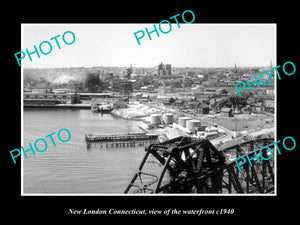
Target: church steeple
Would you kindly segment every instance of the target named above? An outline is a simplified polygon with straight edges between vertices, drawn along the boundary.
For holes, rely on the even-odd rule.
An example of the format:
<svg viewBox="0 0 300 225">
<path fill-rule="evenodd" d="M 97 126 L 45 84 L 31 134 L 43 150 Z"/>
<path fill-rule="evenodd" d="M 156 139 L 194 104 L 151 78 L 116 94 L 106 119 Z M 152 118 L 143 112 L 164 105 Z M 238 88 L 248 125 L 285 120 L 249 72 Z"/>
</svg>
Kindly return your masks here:
<svg viewBox="0 0 300 225">
<path fill-rule="evenodd" d="M 270 69 L 273 68 L 272 63 L 272 59 L 270 62 Z M 272 70 L 271 73 L 274 77 L 274 70 Z"/>
</svg>

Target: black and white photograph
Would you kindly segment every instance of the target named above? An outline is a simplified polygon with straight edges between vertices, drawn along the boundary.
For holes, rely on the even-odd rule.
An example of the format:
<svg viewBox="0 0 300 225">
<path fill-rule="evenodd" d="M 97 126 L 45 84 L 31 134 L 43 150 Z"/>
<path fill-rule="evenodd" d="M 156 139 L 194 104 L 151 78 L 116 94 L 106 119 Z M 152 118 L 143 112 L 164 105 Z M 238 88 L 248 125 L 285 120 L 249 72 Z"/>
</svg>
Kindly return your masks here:
<svg viewBox="0 0 300 225">
<path fill-rule="evenodd" d="M 113 6 L 105 2 L 68 2 L 65 8 L 62 3 L 41 3 L 37 5 L 27 2 L 25 6 L 6 7 L 8 12 L 3 15 L 2 54 L 3 58 L 2 93 L 6 96 L 2 98 L 3 156 L 4 216 L 12 222 L 39 223 L 46 221 L 57 223 L 101 223 L 128 222 L 170 224 L 174 220 L 178 223 L 242 223 L 246 222 L 271 223 L 280 219 L 295 221 L 299 207 L 292 203 L 298 201 L 297 186 L 298 163 L 297 136 L 298 131 L 297 82 L 297 40 L 296 5 L 286 2 L 268 4 L 249 2 L 235 4 L 231 2 L 200 2 L 187 6 L 179 2 L 167 4 L 148 2 L 113 2 Z"/>
<path fill-rule="evenodd" d="M 26 49 L 25 57 L 21 60 L 23 85 L 23 131 L 22 179 L 22 194 L 27 195 L 64 194 L 68 195 L 103 194 L 215 194 L 219 195 L 254 194 L 274 194 L 276 190 L 276 173 L 274 148 L 260 152 L 266 160 L 255 158 L 246 162 L 246 154 L 255 157 L 253 152 L 274 142 L 275 138 L 276 115 L 274 69 L 276 62 L 276 24 L 179 24 L 173 23 L 169 25 L 170 33 L 158 35 L 160 29 L 150 24 L 22 24 L 22 49 Z M 144 29 L 152 39 L 145 37 L 137 43 L 134 33 Z"/>
</svg>

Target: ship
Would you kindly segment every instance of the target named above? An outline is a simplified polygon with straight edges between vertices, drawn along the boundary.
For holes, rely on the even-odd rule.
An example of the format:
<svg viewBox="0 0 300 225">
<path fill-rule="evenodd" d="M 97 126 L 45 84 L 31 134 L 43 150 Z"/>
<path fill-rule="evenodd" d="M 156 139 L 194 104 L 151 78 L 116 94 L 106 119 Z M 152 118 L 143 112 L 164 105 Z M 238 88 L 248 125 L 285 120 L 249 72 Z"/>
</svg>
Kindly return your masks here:
<svg viewBox="0 0 300 225">
<path fill-rule="evenodd" d="M 106 113 L 110 112 L 114 109 L 112 104 L 110 103 L 93 103 L 91 106 L 91 111 L 94 112 Z"/>
</svg>

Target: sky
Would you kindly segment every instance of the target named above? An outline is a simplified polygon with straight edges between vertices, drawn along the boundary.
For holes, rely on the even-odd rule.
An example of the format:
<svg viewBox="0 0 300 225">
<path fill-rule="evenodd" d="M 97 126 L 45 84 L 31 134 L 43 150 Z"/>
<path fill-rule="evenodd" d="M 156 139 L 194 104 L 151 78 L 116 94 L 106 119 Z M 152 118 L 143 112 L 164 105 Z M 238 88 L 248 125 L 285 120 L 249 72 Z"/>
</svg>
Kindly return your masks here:
<svg viewBox="0 0 300 225">
<path fill-rule="evenodd" d="M 159 32 L 159 38 L 155 32 L 151 34 L 152 40 L 148 38 L 145 28 L 147 27 L 149 31 L 153 30 L 153 24 L 40 24 L 22 24 L 21 51 L 26 49 L 30 52 L 34 51 L 34 45 L 39 49 L 40 42 L 49 41 L 52 46 L 52 52 L 47 55 L 40 54 L 40 58 L 35 54 L 31 55 L 33 61 L 30 61 L 28 55 L 20 62 L 26 68 L 92 67 L 97 66 L 128 67 L 131 63 L 133 67 L 152 67 L 157 66 L 161 61 L 165 64 L 170 64 L 174 67 L 234 67 L 235 63 L 238 66 L 270 66 L 271 61 L 275 66 L 276 54 L 276 24 L 203 24 L 197 23 L 186 24 L 182 22 L 179 29 L 176 23 L 172 23 L 172 31 L 166 34 L 161 33 L 158 28 L 158 23 L 155 24 Z M 62 39 L 62 35 L 67 31 L 72 31 L 76 38 L 74 43 L 70 45 L 66 45 Z M 145 33 L 145 37 L 140 39 L 140 46 L 133 34 L 142 29 Z M 49 39 L 58 35 L 61 35 L 58 39 L 61 49 L 58 48 L 54 40 Z M 161 28 L 166 31 L 170 28 L 165 22 Z M 71 42 L 72 38 L 70 34 L 66 34 L 66 40 Z M 48 44 L 43 44 L 43 50 L 47 52 Z"/>
</svg>

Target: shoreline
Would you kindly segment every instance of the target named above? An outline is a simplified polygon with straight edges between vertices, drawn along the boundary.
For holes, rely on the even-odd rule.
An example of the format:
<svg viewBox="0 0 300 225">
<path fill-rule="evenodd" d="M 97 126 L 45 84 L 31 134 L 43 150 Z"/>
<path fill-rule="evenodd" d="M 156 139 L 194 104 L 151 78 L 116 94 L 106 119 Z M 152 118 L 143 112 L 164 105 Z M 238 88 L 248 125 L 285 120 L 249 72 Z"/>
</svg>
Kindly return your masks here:
<svg viewBox="0 0 300 225">
<path fill-rule="evenodd" d="M 135 103 L 137 104 L 129 104 L 127 108 L 123 108 L 115 109 L 111 112 L 112 115 L 120 117 L 127 120 L 142 121 L 144 117 L 149 117 L 151 114 L 156 113 L 161 113 L 161 110 L 149 106 L 145 104 Z"/>
<path fill-rule="evenodd" d="M 135 121 L 149 122 L 149 119 L 152 114 L 161 114 L 168 112 L 179 115 L 190 116 L 188 117 L 199 119 L 204 125 L 209 126 L 217 125 L 217 127 L 224 130 L 228 137 L 234 136 L 247 135 L 252 136 L 256 134 L 265 133 L 266 130 L 275 129 L 273 125 L 274 121 L 274 117 L 270 117 L 268 123 L 262 124 L 262 121 L 258 124 L 259 117 L 269 117 L 265 115 L 255 114 L 250 115 L 238 114 L 233 118 L 229 118 L 215 115 L 214 119 L 207 117 L 210 115 L 193 115 L 173 109 L 156 105 L 145 104 L 136 102 L 136 103 L 129 104 L 127 108 L 122 108 L 114 109 L 109 112 L 102 112 L 104 113 L 108 113 L 117 118 L 126 120 Z M 90 110 L 91 104 L 84 104 L 67 104 L 45 105 L 24 105 L 24 109 L 28 108 L 53 109 L 83 109 Z M 233 128 L 235 124 L 235 120 L 239 120 L 238 121 L 237 133 Z M 144 127 L 139 126 L 139 128 L 146 132 L 153 132 L 148 129 L 144 129 Z M 225 141 L 226 138 L 222 137 L 216 139 L 216 141 Z M 224 120 L 229 119 L 225 124 Z"/>
<path fill-rule="evenodd" d="M 23 105 L 23 108 L 64 108 L 81 109 L 91 109 L 91 104 L 57 104 L 55 105 Z"/>
</svg>

